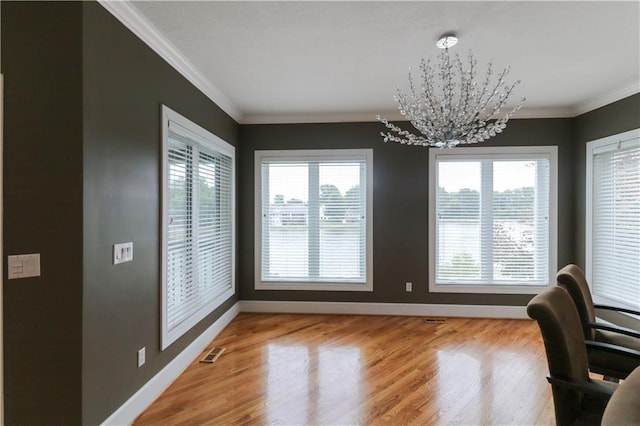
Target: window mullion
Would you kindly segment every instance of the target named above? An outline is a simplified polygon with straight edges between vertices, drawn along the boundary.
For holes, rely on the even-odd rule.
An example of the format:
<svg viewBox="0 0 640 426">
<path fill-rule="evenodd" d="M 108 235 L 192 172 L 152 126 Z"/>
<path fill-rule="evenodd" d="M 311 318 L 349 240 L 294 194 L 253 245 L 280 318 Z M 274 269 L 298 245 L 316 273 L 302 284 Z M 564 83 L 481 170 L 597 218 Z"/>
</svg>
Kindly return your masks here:
<svg viewBox="0 0 640 426">
<path fill-rule="evenodd" d="M 308 168 L 309 177 L 308 180 L 308 196 L 309 200 L 308 211 L 308 270 L 309 278 L 318 278 L 320 274 L 320 202 L 319 197 L 320 193 L 319 174 L 319 163 L 315 162 L 310 162 Z"/>
<path fill-rule="evenodd" d="M 493 203 L 493 160 L 481 160 L 481 167 L 480 216 L 480 235 L 481 263 L 480 268 L 481 282 L 488 283 L 493 280 L 493 271 L 494 245 L 493 236 L 494 232 Z"/>
<path fill-rule="evenodd" d="M 191 184 L 192 202 L 190 207 L 191 211 L 192 230 L 193 228 L 191 249 L 193 262 L 192 263 L 192 285 L 193 289 L 196 293 L 200 292 L 201 283 L 200 276 L 199 228 L 200 218 L 200 212 L 199 169 L 200 151 L 197 145 L 194 144 L 192 154 L 193 155 L 192 162 Z"/>
<path fill-rule="evenodd" d="M 359 188 L 360 188 L 359 194 L 360 198 L 359 202 L 360 206 L 360 243 L 361 241 L 360 250 L 360 276 L 365 276 L 367 267 L 366 258 L 367 243 L 366 242 L 366 228 L 367 222 L 371 219 L 366 217 L 367 208 L 366 203 L 366 165 L 364 162 L 360 164 Z"/>
<path fill-rule="evenodd" d="M 271 200 L 269 179 L 270 173 L 270 166 L 268 163 L 261 166 L 261 177 L 262 181 L 261 190 L 262 195 L 261 204 L 262 208 L 261 209 L 262 233 L 261 237 L 262 245 L 261 249 L 263 254 L 268 254 L 262 256 L 260 263 L 261 263 L 261 277 L 271 277 L 269 257 L 270 250 L 270 227 L 271 225 L 270 198 Z"/>
<path fill-rule="evenodd" d="M 549 195 L 546 189 L 549 188 L 549 164 L 545 161 L 539 160 L 535 162 L 536 168 L 536 186 L 534 189 L 534 230 L 536 237 L 533 242 L 534 246 L 534 257 L 536 264 L 534 268 L 535 280 L 541 282 L 549 275 L 548 266 L 547 253 L 548 243 L 549 216 L 548 205 Z"/>
</svg>

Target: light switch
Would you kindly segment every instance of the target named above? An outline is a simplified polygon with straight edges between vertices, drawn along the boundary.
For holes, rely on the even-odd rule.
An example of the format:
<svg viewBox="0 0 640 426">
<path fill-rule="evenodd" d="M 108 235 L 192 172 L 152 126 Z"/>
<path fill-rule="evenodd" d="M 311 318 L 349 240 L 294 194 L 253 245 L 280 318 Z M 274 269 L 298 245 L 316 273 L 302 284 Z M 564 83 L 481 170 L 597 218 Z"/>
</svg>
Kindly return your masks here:
<svg viewBox="0 0 640 426">
<path fill-rule="evenodd" d="M 14 279 L 40 276 L 40 253 L 35 254 L 17 255 L 8 256 L 8 279 Z"/>
<path fill-rule="evenodd" d="M 119 243 L 113 245 L 113 265 L 131 261 L 133 260 L 133 242 L 128 242 L 126 243 Z"/>
</svg>

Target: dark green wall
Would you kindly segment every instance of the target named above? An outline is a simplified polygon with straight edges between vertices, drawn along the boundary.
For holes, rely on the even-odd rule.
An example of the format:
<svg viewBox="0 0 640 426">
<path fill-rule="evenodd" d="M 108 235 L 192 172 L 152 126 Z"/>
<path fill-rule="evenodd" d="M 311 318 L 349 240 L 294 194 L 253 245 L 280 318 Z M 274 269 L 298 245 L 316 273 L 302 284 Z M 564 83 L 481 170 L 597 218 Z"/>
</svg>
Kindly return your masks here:
<svg viewBox="0 0 640 426">
<path fill-rule="evenodd" d="M 412 147 L 384 143 L 379 134 L 383 126 L 377 123 L 326 124 L 242 125 L 240 137 L 241 143 L 239 193 L 240 208 L 239 217 L 240 270 L 239 281 L 242 300 L 288 300 L 456 304 L 525 305 L 532 296 L 528 295 L 451 294 L 428 292 L 428 176 L 428 148 Z M 373 292 L 323 292 L 254 290 L 254 151 L 277 149 L 321 149 L 349 148 L 374 148 L 373 173 L 374 185 L 373 202 Z M 559 157 L 559 193 L 564 194 L 573 192 L 571 138 L 571 119 L 540 119 L 536 120 L 512 120 L 503 134 L 482 145 L 557 145 Z M 559 229 L 558 264 L 566 263 L 573 258 L 573 237 L 571 231 L 573 208 L 568 197 L 559 197 Z M 405 281 L 413 281 L 413 293 L 405 293 Z"/>
<path fill-rule="evenodd" d="M 3 2 L 1 28 L 2 69 L 5 84 L 4 103 L 4 255 L 41 253 L 41 277 L 6 280 L 6 260 L 4 260 L 3 290 L 5 423 L 29 425 L 78 424 L 81 420 L 82 273 L 82 90 L 81 29 L 82 9 L 80 3 L 25 3 Z"/>
<path fill-rule="evenodd" d="M 640 128 L 640 94 L 637 94 L 579 116 L 574 119 L 574 153 L 575 171 L 574 178 L 575 196 L 574 203 L 576 207 L 576 211 L 574 223 L 575 249 L 574 263 L 584 267 L 585 255 L 585 246 L 586 218 L 585 214 L 586 202 L 586 143 L 595 140 L 630 130 Z"/>
</svg>

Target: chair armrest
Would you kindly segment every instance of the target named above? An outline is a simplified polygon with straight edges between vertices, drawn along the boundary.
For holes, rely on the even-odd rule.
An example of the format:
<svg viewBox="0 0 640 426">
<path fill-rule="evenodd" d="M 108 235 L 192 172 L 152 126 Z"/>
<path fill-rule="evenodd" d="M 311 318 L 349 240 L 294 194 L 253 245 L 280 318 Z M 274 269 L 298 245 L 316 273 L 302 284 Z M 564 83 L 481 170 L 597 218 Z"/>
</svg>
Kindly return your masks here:
<svg viewBox="0 0 640 426">
<path fill-rule="evenodd" d="M 594 308 L 597 309 L 608 310 L 622 312 L 630 314 L 639 315 L 640 317 L 640 311 L 638 311 L 626 308 L 610 306 L 608 305 L 594 304 Z"/>
<path fill-rule="evenodd" d="M 582 381 L 551 375 L 550 372 L 547 376 L 548 382 L 553 385 L 581 392 L 587 394 L 592 395 L 600 399 L 607 401 L 611 398 L 617 386 L 616 384 L 608 383 L 602 381 L 590 379 L 587 381 Z"/>
<path fill-rule="evenodd" d="M 598 323 L 594 323 L 590 322 L 585 324 L 590 328 L 604 330 L 608 331 L 626 335 L 640 339 L 640 332 L 627 328 L 608 324 Z"/>
<path fill-rule="evenodd" d="M 591 341 L 585 340 L 586 348 L 592 350 L 597 350 L 617 354 L 637 359 L 640 362 L 640 351 L 624 347 L 602 342 Z"/>
</svg>

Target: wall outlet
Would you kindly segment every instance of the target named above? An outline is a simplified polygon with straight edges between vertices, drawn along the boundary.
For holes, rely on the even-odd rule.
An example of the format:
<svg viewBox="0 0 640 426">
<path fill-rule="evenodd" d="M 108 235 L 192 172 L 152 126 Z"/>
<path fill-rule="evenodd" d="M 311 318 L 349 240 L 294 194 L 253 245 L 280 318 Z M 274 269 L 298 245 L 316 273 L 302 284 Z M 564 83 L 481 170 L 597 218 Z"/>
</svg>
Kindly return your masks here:
<svg viewBox="0 0 640 426">
<path fill-rule="evenodd" d="M 131 261 L 133 260 L 133 242 L 128 242 L 126 243 L 113 244 L 113 265 Z"/>
<path fill-rule="evenodd" d="M 139 368 L 145 364 L 145 347 L 144 347 L 137 351 L 137 360 L 138 368 Z"/>
<path fill-rule="evenodd" d="M 406 292 L 412 292 L 412 282 L 406 282 Z"/>
</svg>

